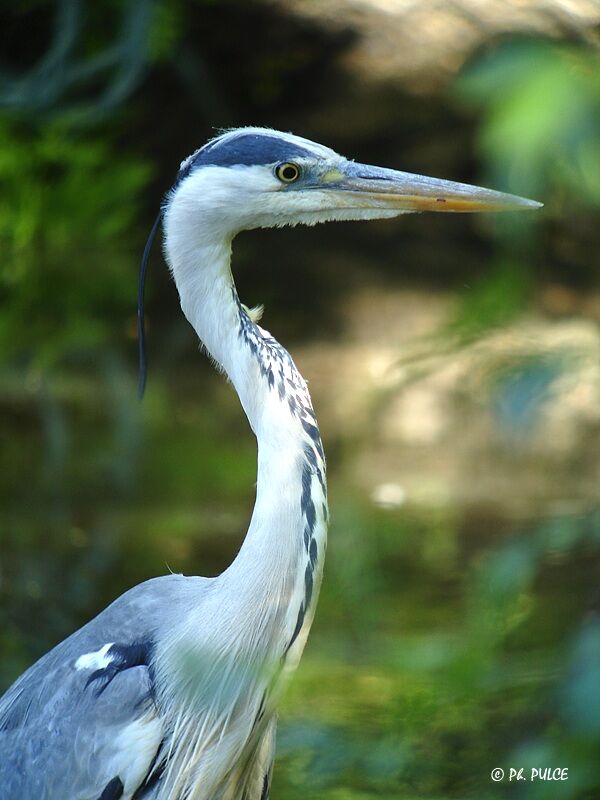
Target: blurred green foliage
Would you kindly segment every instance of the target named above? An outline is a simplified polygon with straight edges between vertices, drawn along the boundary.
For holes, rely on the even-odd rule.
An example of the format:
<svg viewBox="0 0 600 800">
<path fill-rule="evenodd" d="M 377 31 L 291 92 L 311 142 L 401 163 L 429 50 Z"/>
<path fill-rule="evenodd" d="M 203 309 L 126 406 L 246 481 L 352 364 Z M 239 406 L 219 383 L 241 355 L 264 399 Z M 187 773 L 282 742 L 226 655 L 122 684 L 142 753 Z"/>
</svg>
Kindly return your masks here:
<svg viewBox="0 0 600 800">
<path fill-rule="evenodd" d="M 562 214 L 567 204 L 600 206 L 600 53 L 591 47 L 547 43 L 533 40 L 513 43 L 495 49 L 474 63 L 458 81 L 457 88 L 460 98 L 484 111 L 478 137 L 478 145 L 490 178 L 495 184 L 515 193 L 530 193 L 550 201 L 550 209 L 557 201 Z"/>
<path fill-rule="evenodd" d="M 532 40 L 502 43 L 477 58 L 464 70 L 455 83 L 455 95 L 470 108 L 477 108 L 479 121 L 476 144 L 483 167 L 484 181 L 505 191 L 544 200 L 544 214 L 497 215 L 491 228 L 500 252 L 495 261 L 460 298 L 451 331 L 467 342 L 489 328 L 509 322 L 526 308 L 536 287 L 535 264 L 539 257 L 539 226 L 550 216 L 558 219 L 588 209 L 592 211 L 600 206 L 600 55 L 596 49 L 579 45 L 568 45 Z M 578 259 L 578 273 L 594 283 L 598 279 L 599 261 L 586 251 Z"/>
<path fill-rule="evenodd" d="M 594 798 L 600 786 L 600 770 L 592 755 L 600 745 L 597 710 L 600 699 L 600 630 L 597 613 L 571 628 L 581 599 L 567 598 L 551 588 L 561 571 L 597 553 L 600 542 L 600 515 L 554 517 L 494 548 L 480 540 L 476 552 L 457 552 L 450 567 L 446 561 L 441 573 L 423 557 L 433 530 L 427 528 L 429 515 L 407 509 L 377 518 L 372 511 L 354 505 L 352 517 L 368 548 L 367 589 L 357 585 L 353 567 L 346 576 L 347 520 L 338 520 L 332 531 L 330 571 L 324 589 L 314 644 L 287 701 L 286 710 L 300 721 L 283 724 L 282 748 L 285 782 L 280 778 L 280 796 L 318 798 L 415 797 L 431 799 L 447 797 Z M 528 776 L 532 766 L 569 765 L 570 781 L 557 785 L 497 786 L 488 778 L 493 767 L 524 767 Z M 443 529 L 461 541 L 460 521 L 447 518 Z M 347 583 L 362 593 L 350 606 Z M 594 578 L 588 574 L 581 591 L 594 592 Z M 398 571 L 398 547 L 405 553 Z M 384 535 L 387 528 L 399 538 Z"/>
<path fill-rule="evenodd" d="M 526 309 L 531 299 L 531 294 L 535 285 L 531 271 L 518 261 L 505 256 L 486 267 L 485 273 L 478 277 L 460 296 L 457 302 L 454 317 L 443 333 L 444 336 L 455 335 L 460 343 L 466 344 L 492 329 L 499 328 L 509 323 Z"/>
<path fill-rule="evenodd" d="M 212 65 L 186 35 L 223 7 L 221 26 L 206 35 L 228 41 L 236 5 L 213 3 L 97 3 L 82 14 L 83 3 L 36 4 L 56 13 L 43 54 L 18 72 L 0 69 L 0 91 L 5 109 L 0 120 L 0 410 L 0 538 L 0 622 L 1 678 L 5 685 L 32 660 L 130 585 L 169 568 L 185 572 L 222 570 L 236 550 L 252 503 L 255 451 L 234 398 L 219 379 L 188 368 L 187 357 L 199 361 L 190 336 L 163 318 L 160 295 L 154 305 L 154 338 L 159 355 L 143 410 L 135 404 L 133 367 L 136 271 L 151 193 L 154 208 L 176 161 L 201 123 L 190 109 L 203 109 L 205 126 L 236 121 L 219 116 L 232 100 L 211 76 L 223 74 L 223 58 Z M 597 604 L 600 517 L 535 510 L 540 518 L 520 527 L 497 511 L 487 517 L 451 504 L 375 510 L 347 469 L 369 432 L 352 430 L 336 450 L 331 464 L 333 521 L 327 574 L 313 636 L 283 708 L 274 797 L 323 800 L 492 798 L 592 800 L 600 796 L 600 629 Z M 489 183 L 545 201 L 547 213 L 486 222 L 461 245 L 471 272 L 444 276 L 452 290 L 464 283 L 449 334 L 462 345 L 528 311 L 546 261 L 558 264 L 560 247 L 544 253 L 542 227 L 567 216 L 595 212 L 600 202 L 600 76 L 597 53 L 584 45 L 528 41 L 499 44 L 467 67 L 446 102 L 477 110 L 477 148 Z M 245 74 L 256 77 L 256 103 L 245 120 L 294 127 L 299 83 L 293 83 L 293 103 L 278 107 L 288 77 L 311 50 L 305 46 L 264 53 L 255 71 L 228 61 L 246 95 Z M 529 361 L 501 366 L 491 379 L 502 414 L 527 413 L 542 399 L 558 367 Z M 495 766 L 569 766 L 570 780 L 560 784 L 494 785 L 489 776 Z M 266 285 L 279 280 L 304 330 L 312 330 L 318 298 L 288 289 L 279 251 L 264 268 Z M 597 279 L 597 264 L 581 243 L 569 269 L 583 282 Z M 396 267 L 395 253 L 382 239 L 362 251 Z M 233 42 L 246 59 L 252 38 L 244 29 L 244 42 Z M 447 244 L 437 245 L 426 256 L 437 265 Z M 352 238 L 342 274 L 352 276 Z M 149 158 L 154 135 L 168 143 Z M 464 147 L 458 136 L 449 160 Z M 331 269 L 321 252 L 317 269 Z M 338 80 L 325 98 L 343 90 Z M 106 13 L 114 27 L 97 24 Z"/>
<path fill-rule="evenodd" d="M 0 276 L 0 291 L 6 300 L 0 320 L 0 355 L 36 360 L 38 365 L 63 356 L 73 350 L 84 351 L 123 336 L 126 316 L 131 313 L 131 300 L 135 295 L 135 277 L 131 267 L 132 256 L 139 250 L 139 242 L 131 239 L 133 224 L 139 214 L 141 192 L 148 183 L 151 169 L 138 158 L 120 156 L 104 137 L 78 134 L 67 123 L 55 122 L 37 126 L 32 130 L 17 122 L 6 118 L 0 122 L 0 244 L 3 254 Z"/>
</svg>

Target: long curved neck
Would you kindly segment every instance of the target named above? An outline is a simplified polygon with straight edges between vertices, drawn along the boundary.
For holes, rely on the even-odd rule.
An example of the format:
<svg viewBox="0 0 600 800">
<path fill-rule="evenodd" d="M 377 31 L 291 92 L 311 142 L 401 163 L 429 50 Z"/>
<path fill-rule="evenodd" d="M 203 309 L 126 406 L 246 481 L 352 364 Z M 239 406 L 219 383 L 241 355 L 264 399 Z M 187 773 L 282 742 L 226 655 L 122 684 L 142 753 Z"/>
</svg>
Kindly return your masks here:
<svg viewBox="0 0 600 800">
<path fill-rule="evenodd" d="M 233 583 L 237 593 L 249 593 L 262 615 L 269 618 L 269 610 L 286 621 L 281 625 L 286 641 L 282 644 L 289 648 L 312 617 L 324 558 L 327 514 L 324 454 L 314 413 L 306 384 L 286 350 L 269 334 L 253 322 L 239 301 L 230 270 L 231 239 L 206 226 L 185 224 L 185 208 L 172 210 L 166 220 L 166 253 L 180 296 L 183 311 L 212 357 L 233 383 L 258 442 L 258 471 L 256 501 L 249 529 L 239 554 L 222 578 Z"/>
</svg>

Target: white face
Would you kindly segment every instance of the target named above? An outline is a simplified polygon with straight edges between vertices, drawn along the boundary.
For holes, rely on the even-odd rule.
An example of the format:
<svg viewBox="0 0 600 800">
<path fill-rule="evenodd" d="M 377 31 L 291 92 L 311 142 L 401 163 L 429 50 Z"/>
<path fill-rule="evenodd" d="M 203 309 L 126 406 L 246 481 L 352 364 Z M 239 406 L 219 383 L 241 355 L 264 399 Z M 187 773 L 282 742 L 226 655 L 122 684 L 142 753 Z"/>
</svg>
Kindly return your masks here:
<svg viewBox="0 0 600 800">
<path fill-rule="evenodd" d="M 393 217 L 405 212 L 401 209 L 370 208 L 367 199 L 353 193 L 334 190 L 332 177 L 320 187 L 312 179 L 309 186 L 308 173 L 341 177 L 338 167 L 342 160 L 309 164 L 305 159 L 296 159 L 293 163 L 301 169 L 303 175 L 296 184 L 283 182 L 276 175 L 276 165 L 261 165 L 228 167 L 212 166 L 201 167 L 184 180 L 171 199 L 174 204 L 195 208 L 201 220 L 208 224 L 216 225 L 233 235 L 242 230 L 300 224 L 313 225 L 317 223 L 335 220 L 375 219 L 381 217 Z"/>
</svg>

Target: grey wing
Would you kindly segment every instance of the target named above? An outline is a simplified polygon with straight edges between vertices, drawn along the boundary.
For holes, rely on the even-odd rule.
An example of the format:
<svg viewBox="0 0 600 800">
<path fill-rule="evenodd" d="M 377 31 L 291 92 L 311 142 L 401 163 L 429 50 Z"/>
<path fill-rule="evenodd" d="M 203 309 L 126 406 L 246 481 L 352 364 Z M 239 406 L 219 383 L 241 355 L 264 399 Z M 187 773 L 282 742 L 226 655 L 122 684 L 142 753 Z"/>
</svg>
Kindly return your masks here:
<svg viewBox="0 0 600 800">
<path fill-rule="evenodd" d="M 3 798 L 15 800 L 71 798 L 75 800 L 96 800 L 101 797 L 113 798 L 130 797 L 145 779 L 151 767 L 162 738 L 161 724 L 151 699 L 151 686 L 147 667 L 139 666 L 121 671 L 103 690 L 81 680 L 64 680 L 64 675 L 55 674 L 49 677 L 56 684 L 52 688 L 43 686 L 47 701 L 40 713 L 24 719 L 17 729 L 3 731 L 0 735 L 0 791 Z"/>
<path fill-rule="evenodd" d="M 154 699 L 152 666 L 157 637 L 177 602 L 178 595 L 189 595 L 190 583 L 203 580 L 172 575 L 151 580 L 127 592 L 93 620 L 45 655 L 16 681 L 0 701 L 0 797 L 4 800 L 54 800 L 59 797 L 74 800 L 113 800 L 131 798 L 152 772 L 163 735 L 162 724 Z"/>
</svg>

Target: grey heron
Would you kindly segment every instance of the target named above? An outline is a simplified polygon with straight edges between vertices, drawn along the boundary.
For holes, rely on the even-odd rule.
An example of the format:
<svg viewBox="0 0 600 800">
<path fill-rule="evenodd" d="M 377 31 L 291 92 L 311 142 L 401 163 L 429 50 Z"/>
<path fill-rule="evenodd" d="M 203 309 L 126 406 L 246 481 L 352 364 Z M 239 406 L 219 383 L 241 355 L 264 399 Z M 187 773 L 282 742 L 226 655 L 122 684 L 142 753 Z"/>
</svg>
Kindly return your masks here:
<svg viewBox="0 0 600 800">
<path fill-rule="evenodd" d="M 308 390 L 290 355 L 258 322 L 258 315 L 240 303 L 230 268 L 231 241 L 240 230 L 340 220 L 374 219 L 421 211 L 492 211 L 538 208 L 539 203 L 485 189 L 356 163 L 321 145 L 296 136 L 262 128 L 241 128 L 220 134 L 182 162 L 175 183 L 162 205 L 164 252 L 179 293 L 182 310 L 215 363 L 226 373 L 236 391 L 258 443 L 256 500 L 249 527 L 238 555 L 224 572 L 213 579 L 172 574 L 155 578 L 131 589 L 30 667 L 0 699 L 0 797 L 4 800 L 102 800 L 152 798 L 156 800 L 268 800 L 275 747 L 276 709 L 283 686 L 299 662 L 313 618 L 323 571 L 328 519 L 325 456 Z"/>
</svg>

